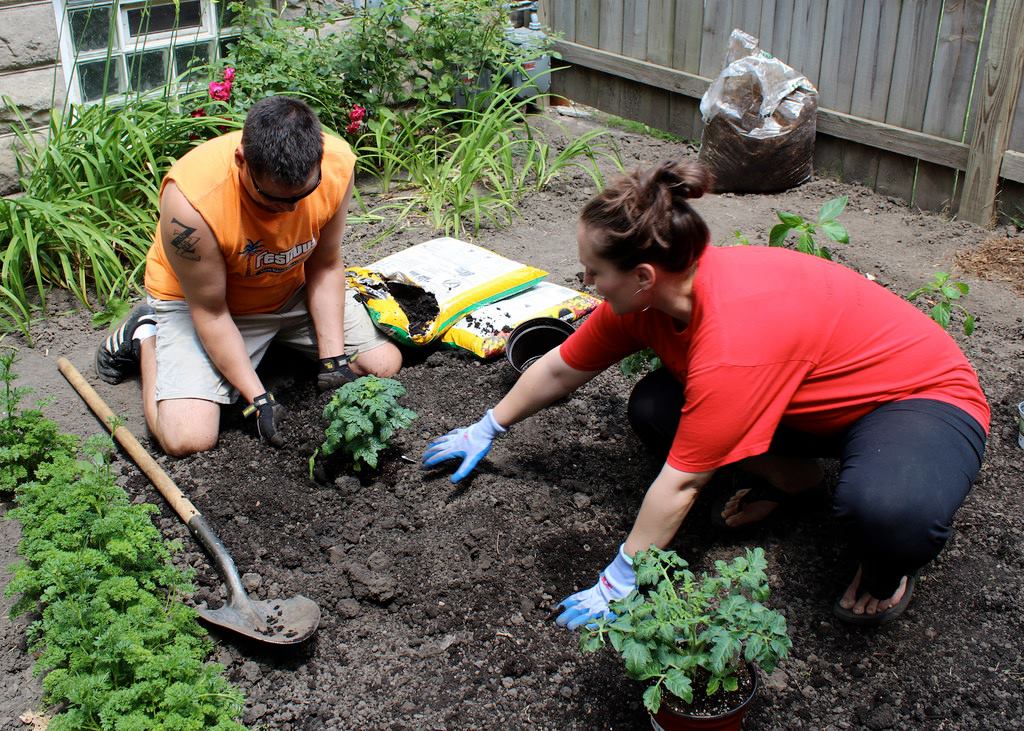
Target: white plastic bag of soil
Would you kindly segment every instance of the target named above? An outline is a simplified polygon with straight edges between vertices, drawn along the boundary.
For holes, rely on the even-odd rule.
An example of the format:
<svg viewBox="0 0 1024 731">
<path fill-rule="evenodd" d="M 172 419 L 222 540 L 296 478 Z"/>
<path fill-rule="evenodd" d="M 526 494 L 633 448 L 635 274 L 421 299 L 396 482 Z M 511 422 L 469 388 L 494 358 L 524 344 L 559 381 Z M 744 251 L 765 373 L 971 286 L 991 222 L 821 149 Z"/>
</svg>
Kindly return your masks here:
<svg viewBox="0 0 1024 731">
<path fill-rule="evenodd" d="M 376 326 L 392 338 L 406 345 L 421 346 L 432 342 L 444 334 L 456 321 L 478 308 L 532 287 L 547 276 L 547 272 L 506 258 L 486 249 L 449 237 L 427 241 L 391 255 L 365 267 L 347 268 L 347 284 L 364 304 Z"/>
<path fill-rule="evenodd" d="M 758 39 L 738 29 L 731 33 L 725 67 L 701 99 L 700 108 L 704 124 L 699 159 L 714 173 L 714 192 L 774 192 L 788 189 L 809 180 L 813 172 L 813 158 L 816 129 L 817 91 L 808 79 L 778 59 L 758 47 Z"/>
<path fill-rule="evenodd" d="M 497 302 L 481 307 L 457 321 L 443 336 L 442 343 L 447 346 L 468 351 L 483 359 L 500 355 L 505 351 L 508 336 L 520 324 L 536 317 L 552 317 L 571 323 L 581 318 L 597 307 L 601 300 L 597 297 L 548 282 L 541 282 L 532 288 Z"/>
</svg>

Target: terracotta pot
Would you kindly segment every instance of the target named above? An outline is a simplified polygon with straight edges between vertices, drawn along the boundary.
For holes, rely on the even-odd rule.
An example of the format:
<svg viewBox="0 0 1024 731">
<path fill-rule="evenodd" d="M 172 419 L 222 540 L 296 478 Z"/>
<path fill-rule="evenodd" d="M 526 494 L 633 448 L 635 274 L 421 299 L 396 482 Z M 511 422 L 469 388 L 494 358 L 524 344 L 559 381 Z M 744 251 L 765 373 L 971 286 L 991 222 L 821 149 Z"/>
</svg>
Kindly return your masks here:
<svg viewBox="0 0 1024 731">
<path fill-rule="evenodd" d="M 749 664 L 748 669 L 753 680 L 753 686 L 747 698 L 737 707 L 717 716 L 693 716 L 672 710 L 663 702 L 657 714 L 651 718 L 651 727 L 656 731 L 740 731 L 744 717 L 750 708 L 759 688 L 759 678 L 755 667 Z"/>
<path fill-rule="evenodd" d="M 509 335 L 506 346 L 506 356 L 509 362 L 517 372 L 522 373 L 534 362 L 550 350 L 558 346 L 568 338 L 574 331 L 573 325 L 553 317 L 539 317 L 521 323 Z"/>
</svg>

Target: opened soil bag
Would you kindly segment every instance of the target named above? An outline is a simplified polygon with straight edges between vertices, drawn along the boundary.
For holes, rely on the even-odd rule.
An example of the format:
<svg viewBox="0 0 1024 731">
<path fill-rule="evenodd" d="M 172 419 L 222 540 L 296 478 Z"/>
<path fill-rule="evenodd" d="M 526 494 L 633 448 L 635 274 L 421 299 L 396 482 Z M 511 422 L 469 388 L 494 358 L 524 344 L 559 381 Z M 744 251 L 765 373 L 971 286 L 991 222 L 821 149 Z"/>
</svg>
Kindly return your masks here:
<svg viewBox="0 0 1024 731">
<path fill-rule="evenodd" d="M 541 282 L 532 288 L 497 302 L 479 308 L 459 320 L 445 334 L 442 341 L 446 346 L 467 350 L 482 358 L 494 357 L 504 352 L 508 337 L 515 327 L 528 320 L 539 317 L 551 317 L 572 323 L 592 311 L 600 302 L 600 298 L 547 282 Z"/>
<path fill-rule="evenodd" d="M 394 339 L 406 345 L 419 346 L 428 344 L 444 334 L 453 323 L 474 310 L 534 286 L 548 275 L 545 271 L 513 261 L 481 247 L 448 237 L 425 242 L 388 256 L 366 267 L 347 268 L 347 284 L 364 304 L 377 327 Z"/>
</svg>

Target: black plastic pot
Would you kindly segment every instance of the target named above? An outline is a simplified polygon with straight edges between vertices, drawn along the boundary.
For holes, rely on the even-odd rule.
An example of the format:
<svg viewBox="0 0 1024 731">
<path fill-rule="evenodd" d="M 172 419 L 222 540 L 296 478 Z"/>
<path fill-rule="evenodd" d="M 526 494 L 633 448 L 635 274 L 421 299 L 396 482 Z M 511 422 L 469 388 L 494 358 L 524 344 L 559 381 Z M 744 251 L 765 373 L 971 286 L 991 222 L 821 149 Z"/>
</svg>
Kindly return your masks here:
<svg viewBox="0 0 1024 731">
<path fill-rule="evenodd" d="M 506 356 L 509 362 L 517 372 L 522 373 L 537 359 L 566 340 L 574 331 L 574 326 L 557 318 L 547 317 L 529 319 L 516 327 L 509 336 L 506 345 Z"/>
<path fill-rule="evenodd" d="M 759 688 L 760 683 L 757 671 L 752 664 L 748 663 L 747 667 L 753 681 L 750 693 L 740 705 L 722 714 L 714 716 L 693 716 L 672 710 L 663 702 L 657 714 L 650 718 L 653 731 L 740 731 L 743 719 L 750 708 Z"/>
</svg>

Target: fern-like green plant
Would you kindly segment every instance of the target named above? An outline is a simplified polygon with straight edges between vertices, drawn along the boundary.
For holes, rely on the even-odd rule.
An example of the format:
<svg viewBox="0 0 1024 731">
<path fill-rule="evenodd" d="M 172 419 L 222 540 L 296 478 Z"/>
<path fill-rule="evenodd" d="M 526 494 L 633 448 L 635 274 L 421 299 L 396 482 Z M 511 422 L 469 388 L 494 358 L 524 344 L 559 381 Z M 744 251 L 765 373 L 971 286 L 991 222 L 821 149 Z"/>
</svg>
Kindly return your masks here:
<svg viewBox="0 0 1024 731">
<path fill-rule="evenodd" d="M 316 457 L 321 454 L 327 456 L 339 451 L 349 459 L 355 471 L 361 471 L 363 466 L 377 468 L 380 453 L 386 449 L 397 431 L 410 425 L 417 417 L 416 412 L 398 405 L 398 399 L 406 394 L 405 388 L 396 380 L 367 375 L 344 385 L 336 391 L 324 409 L 324 416 L 328 423 L 323 444 L 314 452 L 309 463 L 312 479 Z"/>
</svg>

